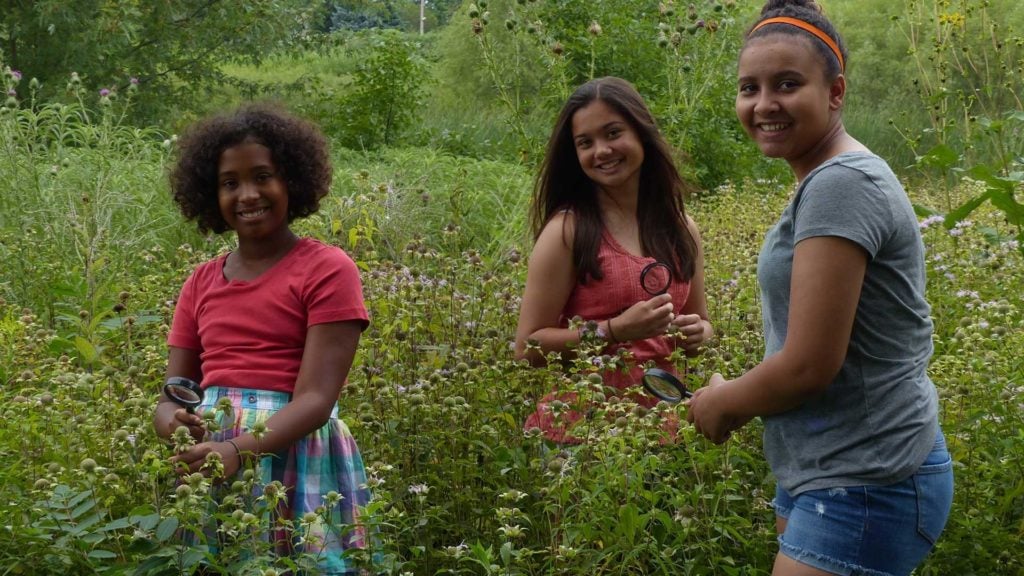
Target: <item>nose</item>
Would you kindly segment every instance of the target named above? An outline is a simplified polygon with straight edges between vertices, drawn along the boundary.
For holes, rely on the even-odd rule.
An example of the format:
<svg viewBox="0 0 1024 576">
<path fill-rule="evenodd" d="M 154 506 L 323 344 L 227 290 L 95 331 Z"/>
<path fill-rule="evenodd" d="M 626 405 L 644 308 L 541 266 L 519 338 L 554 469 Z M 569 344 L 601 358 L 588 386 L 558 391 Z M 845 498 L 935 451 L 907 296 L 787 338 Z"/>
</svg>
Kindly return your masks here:
<svg viewBox="0 0 1024 576">
<path fill-rule="evenodd" d="M 595 142 L 595 152 L 596 156 L 601 157 L 605 156 L 611 152 L 611 147 L 606 140 L 599 140 Z"/>
<path fill-rule="evenodd" d="M 772 113 L 779 109 L 778 103 L 773 94 L 766 90 L 762 90 L 758 95 L 754 105 L 754 111 L 758 114 Z"/>
<path fill-rule="evenodd" d="M 258 186 L 254 183 L 250 181 L 244 181 L 239 184 L 238 193 L 239 200 L 251 200 L 259 197 Z"/>
</svg>

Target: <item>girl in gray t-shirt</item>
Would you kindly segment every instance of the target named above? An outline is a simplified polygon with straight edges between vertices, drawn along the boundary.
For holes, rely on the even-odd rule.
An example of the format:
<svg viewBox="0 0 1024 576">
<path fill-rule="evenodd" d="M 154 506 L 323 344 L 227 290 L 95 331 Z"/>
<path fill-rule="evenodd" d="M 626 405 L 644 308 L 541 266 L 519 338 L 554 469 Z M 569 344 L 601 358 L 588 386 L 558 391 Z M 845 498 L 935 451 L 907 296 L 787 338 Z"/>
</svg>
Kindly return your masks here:
<svg viewBox="0 0 1024 576">
<path fill-rule="evenodd" d="M 845 52 L 841 38 L 813 0 L 769 0 L 747 37 L 739 58 L 736 109 L 741 124 L 766 156 L 785 159 L 799 182 L 795 196 L 766 237 L 758 263 L 766 344 L 765 358 L 757 367 L 730 381 L 717 374 L 690 399 L 687 419 L 706 437 L 718 443 L 755 416 L 763 417 L 765 454 L 778 481 L 775 505 L 780 546 L 772 574 L 909 574 L 926 556 L 946 523 L 952 498 L 952 465 L 938 425 L 936 392 L 925 371 L 932 352 L 932 325 L 926 300 L 923 247 L 914 213 L 901 185 L 886 163 L 845 132 L 841 114 L 846 93 Z"/>
</svg>

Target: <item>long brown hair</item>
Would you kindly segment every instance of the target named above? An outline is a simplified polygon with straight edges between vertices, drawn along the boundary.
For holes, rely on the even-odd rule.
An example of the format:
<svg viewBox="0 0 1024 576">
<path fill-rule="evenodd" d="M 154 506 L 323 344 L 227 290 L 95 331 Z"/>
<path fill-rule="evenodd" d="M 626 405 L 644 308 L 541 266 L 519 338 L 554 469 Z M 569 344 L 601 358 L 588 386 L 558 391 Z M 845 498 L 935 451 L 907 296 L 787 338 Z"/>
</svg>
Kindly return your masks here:
<svg viewBox="0 0 1024 576">
<path fill-rule="evenodd" d="M 630 83 L 617 77 L 604 77 L 589 81 L 575 90 L 561 110 L 548 143 L 545 157 L 536 181 L 531 216 L 531 222 L 535 239 L 548 221 L 559 211 L 570 210 L 576 219 L 572 250 L 578 283 L 586 283 L 589 278 L 599 280 L 604 277 L 597 260 L 603 225 L 597 198 L 597 187 L 584 173 L 577 156 L 572 134 L 572 118 L 577 111 L 596 100 L 604 102 L 624 117 L 638 134 L 644 150 L 644 159 L 640 169 L 639 192 L 637 213 L 641 244 L 645 254 L 669 265 L 677 280 L 689 280 L 695 272 L 696 243 L 687 226 L 683 198 L 695 188 L 681 178 L 672 158 L 671 149 L 658 130 L 655 122 L 642 97 Z"/>
</svg>

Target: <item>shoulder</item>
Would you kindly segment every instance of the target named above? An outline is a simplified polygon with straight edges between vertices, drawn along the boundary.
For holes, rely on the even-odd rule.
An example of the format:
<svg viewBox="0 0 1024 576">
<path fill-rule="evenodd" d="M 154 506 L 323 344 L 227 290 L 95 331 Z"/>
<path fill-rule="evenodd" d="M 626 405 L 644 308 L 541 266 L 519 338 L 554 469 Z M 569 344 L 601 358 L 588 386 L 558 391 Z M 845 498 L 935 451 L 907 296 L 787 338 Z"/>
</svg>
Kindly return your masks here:
<svg viewBox="0 0 1024 576">
<path fill-rule="evenodd" d="M 861 152 L 841 155 L 829 160 L 816 169 L 807 177 L 802 188 L 834 190 L 853 187 L 860 187 L 872 193 L 888 195 L 897 192 L 903 194 L 903 187 L 887 163 L 879 157 L 869 152 Z"/>
<path fill-rule="evenodd" d="M 561 243 L 567 248 L 571 248 L 576 226 L 576 216 L 574 212 L 569 209 L 563 209 L 558 211 L 551 216 L 541 230 L 536 243 L 538 245 L 544 244 Z"/>
<path fill-rule="evenodd" d="M 694 238 L 695 240 L 699 240 L 700 236 L 699 228 L 695 220 L 688 214 L 685 217 L 685 221 L 686 227 L 689 232 Z"/>
<path fill-rule="evenodd" d="M 314 238 L 301 238 L 297 247 L 296 259 L 302 261 L 303 265 L 334 267 L 355 267 L 354 260 L 340 247 L 328 244 Z"/>
<path fill-rule="evenodd" d="M 222 254 L 214 258 L 206 261 L 194 268 L 186 281 L 186 285 L 206 285 L 218 278 L 222 277 L 223 263 L 228 254 Z"/>
</svg>

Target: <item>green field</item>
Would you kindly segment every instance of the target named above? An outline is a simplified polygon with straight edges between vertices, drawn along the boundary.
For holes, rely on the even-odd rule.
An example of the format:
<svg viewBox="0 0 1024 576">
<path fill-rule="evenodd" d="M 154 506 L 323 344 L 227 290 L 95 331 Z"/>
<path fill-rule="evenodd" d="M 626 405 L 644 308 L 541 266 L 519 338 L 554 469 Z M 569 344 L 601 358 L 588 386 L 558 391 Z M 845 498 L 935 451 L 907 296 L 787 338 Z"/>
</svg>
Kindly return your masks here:
<svg viewBox="0 0 1024 576">
<path fill-rule="evenodd" d="M 635 408 L 593 380 L 593 352 L 584 351 L 569 368 L 532 368 L 513 360 L 511 346 L 530 248 L 526 220 L 536 163 L 564 88 L 591 75 L 628 73 L 649 100 L 671 142 L 689 156 L 684 169 L 704 186 L 687 204 L 704 237 L 709 312 L 717 335 L 702 356 L 680 365 L 696 387 L 715 371 L 734 377 L 760 361 L 763 351 L 755 262 L 764 231 L 774 222 L 793 189 L 783 165 L 762 160 L 738 134 L 732 114 L 730 64 L 750 2 L 696 2 L 700 11 L 720 20 L 718 32 L 689 33 L 687 9 L 623 12 L 626 0 L 600 2 L 492 1 L 486 33 L 474 36 L 468 3 L 424 37 L 396 31 L 339 32 L 269 52 L 259 65 L 232 60 L 200 87 L 176 77 L 173 88 L 188 99 L 146 103 L 157 81 L 102 103 L 92 85 L 30 99 L 30 69 L 15 82 L 9 47 L 0 48 L 2 80 L 15 93 L 0 110 L 0 457 L 0 574 L 182 574 L 204 558 L 181 540 L 206 507 L 209 482 L 196 480 L 183 493 L 166 460 L 174 451 L 155 437 L 150 422 L 165 370 L 165 340 L 177 291 L 193 266 L 232 247 L 231 237 L 203 237 L 181 219 L 170 199 L 166 175 L 175 133 L 192 117 L 243 99 L 272 97 L 322 124 L 333 141 L 334 184 L 319 213 L 297 224 L 298 231 L 344 248 L 360 266 L 371 319 L 339 406 L 370 466 L 375 547 L 355 560 L 383 574 L 632 574 L 768 575 L 777 546 L 770 502 L 774 483 L 760 449 L 761 424 L 756 420 L 718 447 L 685 428 L 674 446 L 660 443 L 659 415 Z M 936 328 L 930 374 L 940 394 L 942 422 L 956 466 L 954 511 L 939 545 L 916 575 L 1024 575 L 1024 262 L 1021 182 L 1024 178 L 1024 116 L 1019 112 L 1021 39 L 1011 31 L 1019 11 L 995 1 L 990 15 L 976 2 L 882 4 L 873 12 L 852 1 L 831 3 L 857 57 L 851 74 L 866 90 L 852 100 L 847 128 L 893 161 L 919 214 L 927 252 L 928 295 Z M 901 98 L 892 82 L 932 82 L 935 71 L 892 56 L 904 25 L 918 17 L 941 32 L 956 14 L 990 34 L 954 35 L 946 40 L 994 66 L 1008 57 L 1007 85 L 993 74 L 960 75 L 947 91 Z M 589 416 L 584 446 L 564 451 L 521 429 L 536 400 L 553 389 L 573 390 L 599 407 Z M 243 499 L 217 513 L 234 534 L 221 557 L 207 559 L 225 573 L 266 575 L 286 571 L 239 518 L 265 510 L 265 500 Z M 558 37 L 568 56 L 560 61 L 547 50 Z M 983 86 L 974 101 L 957 100 L 967 86 Z M 591 20 L 601 20 L 602 36 L 587 35 Z M 297 536 L 315 517 L 291 525 Z M 685 27 L 658 28 L 674 17 Z M 950 121 L 939 123 L 929 101 Z M 955 61 L 946 51 L 930 62 Z"/>
</svg>

